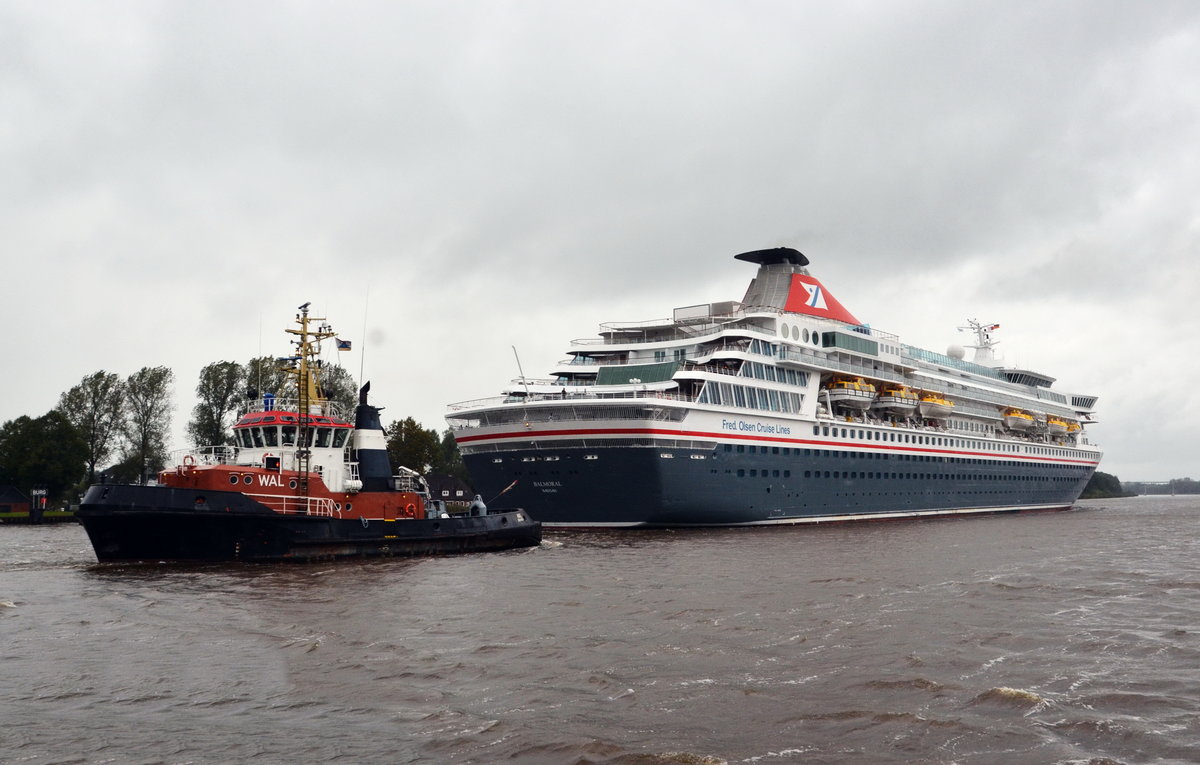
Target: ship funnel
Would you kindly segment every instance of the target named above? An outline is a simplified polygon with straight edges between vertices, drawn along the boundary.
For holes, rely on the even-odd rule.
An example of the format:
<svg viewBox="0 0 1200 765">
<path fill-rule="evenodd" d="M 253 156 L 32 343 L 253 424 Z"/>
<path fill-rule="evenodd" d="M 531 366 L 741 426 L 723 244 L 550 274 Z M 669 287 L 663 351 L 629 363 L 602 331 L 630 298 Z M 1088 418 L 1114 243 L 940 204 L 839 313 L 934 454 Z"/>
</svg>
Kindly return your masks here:
<svg viewBox="0 0 1200 765">
<path fill-rule="evenodd" d="M 380 417 L 381 408 L 375 407 L 367 403 L 367 395 L 371 386 L 368 381 L 359 391 L 359 402 L 355 411 L 355 428 L 353 445 L 356 451 L 359 468 L 359 476 L 362 481 L 364 491 L 383 491 L 389 489 L 392 472 L 392 467 L 388 456 L 386 439 Z"/>
<path fill-rule="evenodd" d="M 832 319 L 858 326 L 862 325 L 817 279 L 811 276 L 806 268 L 810 261 L 800 252 L 791 248 L 782 247 L 772 249 L 752 251 L 735 255 L 736 259 L 759 264 L 759 269 L 743 297 L 742 305 L 745 310 L 765 308 Z"/>
</svg>

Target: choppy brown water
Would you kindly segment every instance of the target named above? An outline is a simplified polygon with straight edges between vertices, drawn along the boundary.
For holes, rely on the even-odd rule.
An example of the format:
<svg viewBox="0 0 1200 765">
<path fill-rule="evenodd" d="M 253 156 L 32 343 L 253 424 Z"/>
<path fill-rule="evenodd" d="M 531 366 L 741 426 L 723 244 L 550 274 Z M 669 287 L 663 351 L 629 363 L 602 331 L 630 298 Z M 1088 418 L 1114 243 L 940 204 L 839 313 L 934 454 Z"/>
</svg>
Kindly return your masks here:
<svg viewBox="0 0 1200 765">
<path fill-rule="evenodd" d="M 0 761 L 25 763 L 402 762 L 639 763 L 1191 763 L 1200 758 L 1200 499 L 1168 497 L 1086 502 L 1069 513 L 809 528 L 553 535 L 537 550 L 453 558 L 298 566 L 98 567 L 79 526 L 0 527 Z"/>
</svg>

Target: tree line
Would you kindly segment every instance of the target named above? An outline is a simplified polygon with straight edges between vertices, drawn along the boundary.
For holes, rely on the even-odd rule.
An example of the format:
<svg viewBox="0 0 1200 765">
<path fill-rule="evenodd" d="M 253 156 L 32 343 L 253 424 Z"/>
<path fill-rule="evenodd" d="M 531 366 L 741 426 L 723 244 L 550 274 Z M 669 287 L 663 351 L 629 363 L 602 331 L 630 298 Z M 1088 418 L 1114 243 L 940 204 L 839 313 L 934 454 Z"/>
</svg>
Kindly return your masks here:
<svg viewBox="0 0 1200 765">
<path fill-rule="evenodd" d="M 1193 480 L 1189 477 L 1172 479 L 1164 482 L 1129 482 L 1125 484 L 1125 489 L 1140 495 L 1189 495 L 1200 494 L 1200 481 Z"/>
<path fill-rule="evenodd" d="M 26 492 L 35 487 L 45 488 L 51 505 L 68 504 L 98 478 L 109 482 L 140 483 L 153 478 L 170 460 L 167 441 L 171 426 L 175 375 L 168 367 L 145 367 L 126 377 L 101 370 L 85 376 L 79 383 L 61 394 L 55 408 L 40 417 L 21 416 L 0 425 L 0 485 L 12 485 Z M 217 361 L 202 368 L 196 388 L 197 402 L 186 425 L 187 437 L 195 447 L 232 443 L 232 427 L 240 413 L 259 405 L 263 393 L 271 393 L 282 399 L 295 398 L 295 383 L 273 357 L 263 356 L 244 363 Z M 450 474 L 470 483 L 451 432 L 426 429 L 410 417 L 392 423 L 385 429 L 389 454 L 394 465 L 404 465 L 424 474 Z M 325 396 L 351 421 L 358 397 L 352 374 L 336 364 L 324 364 L 320 373 Z"/>
<path fill-rule="evenodd" d="M 1099 471 L 1096 471 L 1085 488 L 1081 498 L 1086 499 L 1122 497 L 1145 495 L 1183 495 L 1200 494 L 1200 482 L 1187 477 L 1174 479 L 1163 482 L 1139 482 L 1133 481 L 1122 483 L 1116 476 Z"/>
</svg>

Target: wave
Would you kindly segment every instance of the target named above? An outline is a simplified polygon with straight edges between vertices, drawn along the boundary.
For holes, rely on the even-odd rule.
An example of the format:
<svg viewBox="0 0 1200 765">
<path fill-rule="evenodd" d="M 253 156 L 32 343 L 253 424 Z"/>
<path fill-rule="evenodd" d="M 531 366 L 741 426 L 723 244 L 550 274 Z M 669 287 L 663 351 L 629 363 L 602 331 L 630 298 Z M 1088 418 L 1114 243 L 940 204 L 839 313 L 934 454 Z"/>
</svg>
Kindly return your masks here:
<svg viewBox="0 0 1200 765">
<path fill-rule="evenodd" d="M 1048 705 L 1049 701 L 1032 691 L 1008 687 L 994 687 L 978 695 L 971 700 L 970 704 L 997 703 L 1015 707 L 1034 708 Z"/>
</svg>

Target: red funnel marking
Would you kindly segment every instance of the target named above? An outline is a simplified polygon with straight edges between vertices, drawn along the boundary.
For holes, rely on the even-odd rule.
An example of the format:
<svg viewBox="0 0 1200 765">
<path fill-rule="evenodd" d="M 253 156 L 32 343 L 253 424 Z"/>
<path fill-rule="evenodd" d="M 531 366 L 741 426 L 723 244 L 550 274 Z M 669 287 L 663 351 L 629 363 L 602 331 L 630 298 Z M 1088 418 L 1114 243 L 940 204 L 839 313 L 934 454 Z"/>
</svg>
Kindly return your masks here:
<svg viewBox="0 0 1200 765">
<path fill-rule="evenodd" d="M 788 297 L 784 310 L 791 312 L 829 318 L 855 325 L 862 324 L 830 294 L 816 278 L 800 274 L 793 274 Z"/>
</svg>

